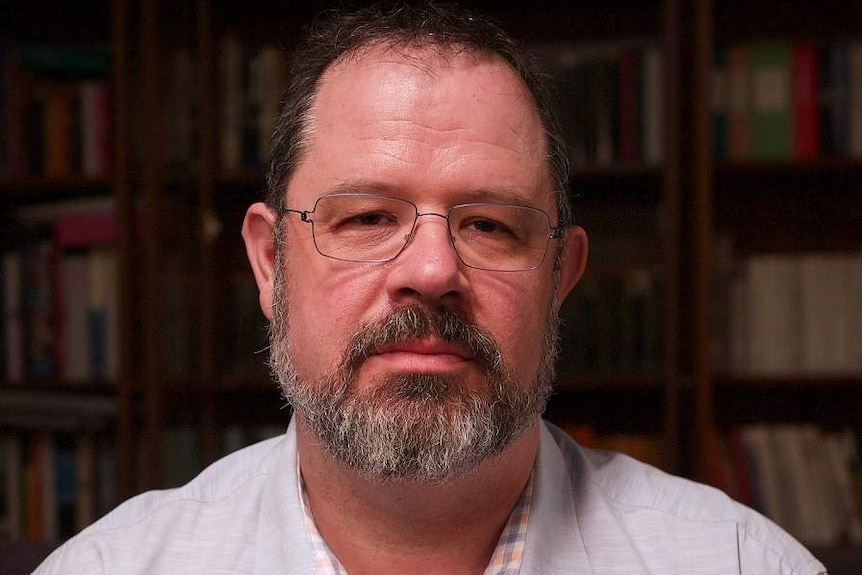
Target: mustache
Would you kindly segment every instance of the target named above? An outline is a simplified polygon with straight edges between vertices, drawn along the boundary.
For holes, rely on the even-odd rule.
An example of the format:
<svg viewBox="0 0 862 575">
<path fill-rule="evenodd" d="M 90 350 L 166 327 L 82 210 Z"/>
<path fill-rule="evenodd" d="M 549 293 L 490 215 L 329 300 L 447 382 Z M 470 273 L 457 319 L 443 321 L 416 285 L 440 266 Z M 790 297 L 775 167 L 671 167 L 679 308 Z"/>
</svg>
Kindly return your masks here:
<svg viewBox="0 0 862 575">
<path fill-rule="evenodd" d="M 492 336 L 469 319 L 463 311 L 442 306 L 428 307 L 413 303 L 395 308 L 383 317 L 362 326 L 349 340 L 343 360 L 342 367 L 351 373 L 358 369 L 365 360 L 387 346 L 413 340 L 434 336 L 448 343 L 466 349 L 484 372 L 491 373 L 502 369 L 503 362 L 502 351 Z"/>
</svg>

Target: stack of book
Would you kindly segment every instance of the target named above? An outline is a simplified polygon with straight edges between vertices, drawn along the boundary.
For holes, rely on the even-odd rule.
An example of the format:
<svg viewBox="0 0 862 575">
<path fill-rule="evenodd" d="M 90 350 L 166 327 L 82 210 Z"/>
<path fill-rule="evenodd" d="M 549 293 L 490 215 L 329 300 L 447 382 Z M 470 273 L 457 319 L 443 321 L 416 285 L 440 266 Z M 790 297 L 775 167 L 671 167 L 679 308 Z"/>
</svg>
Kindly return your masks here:
<svg viewBox="0 0 862 575">
<path fill-rule="evenodd" d="M 713 149 L 718 159 L 744 160 L 810 160 L 825 157 L 862 157 L 862 42 L 836 42 L 823 45 L 812 42 L 761 42 L 716 48 L 712 73 Z"/>
</svg>

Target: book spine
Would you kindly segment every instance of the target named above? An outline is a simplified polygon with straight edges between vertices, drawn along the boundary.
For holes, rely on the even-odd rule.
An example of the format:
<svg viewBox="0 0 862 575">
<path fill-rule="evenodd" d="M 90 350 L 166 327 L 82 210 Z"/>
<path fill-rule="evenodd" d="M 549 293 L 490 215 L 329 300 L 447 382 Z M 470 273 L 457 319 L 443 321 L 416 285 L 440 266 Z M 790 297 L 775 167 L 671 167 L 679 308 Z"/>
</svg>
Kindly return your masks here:
<svg viewBox="0 0 862 575">
<path fill-rule="evenodd" d="M 744 45 L 735 45 L 729 48 L 728 55 L 729 106 L 728 117 L 728 158 L 735 160 L 750 158 L 751 148 L 750 123 L 752 90 L 751 85 L 750 55 L 748 47 Z"/>
<path fill-rule="evenodd" d="M 771 160 L 791 158 L 790 144 L 791 140 L 790 117 L 790 54 L 788 45 L 773 43 L 760 43 L 751 46 L 752 88 L 752 116 L 751 131 L 752 151 L 755 158 Z"/>
<path fill-rule="evenodd" d="M 792 157 L 797 160 L 808 160 L 817 158 L 821 155 L 820 144 L 818 88 L 819 83 L 818 56 L 818 51 L 814 43 L 801 43 L 793 47 L 792 52 L 792 124 L 793 128 L 792 137 Z"/>
</svg>

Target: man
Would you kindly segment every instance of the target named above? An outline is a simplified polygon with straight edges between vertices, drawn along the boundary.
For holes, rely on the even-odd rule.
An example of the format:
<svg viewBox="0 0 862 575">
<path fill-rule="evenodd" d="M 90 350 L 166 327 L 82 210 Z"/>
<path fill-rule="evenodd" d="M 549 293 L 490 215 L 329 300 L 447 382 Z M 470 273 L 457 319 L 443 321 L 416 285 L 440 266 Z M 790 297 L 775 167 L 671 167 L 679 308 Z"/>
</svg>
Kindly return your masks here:
<svg viewBox="0 0 862 575">
<path fill-rule="evenodd" d="M 813 574 L 825 571 L 802 547 L 765 519 L 711 489 L 674 478 L 625 457 L 585 451 L 540 418 L 552 382 L 559 305 L 583 272 L 588 247 L 583 229 L 571 226 L 566 196 L 566 162 L 541 77 L 512 41 L 483 19 L 449 7 L 395 8 L 332 15 L 315 26 L 298 52 L 274 141 L 267 202 L 250 207 L 242 230 L 264 313 L 272 322 L 270 363 L 296 414 L 285 436 L 229 455 L 182 489 L 136 497 L 79 535 L 51 558 L 38 573 L 458 574 L 757 573 Z"/>
</svg>

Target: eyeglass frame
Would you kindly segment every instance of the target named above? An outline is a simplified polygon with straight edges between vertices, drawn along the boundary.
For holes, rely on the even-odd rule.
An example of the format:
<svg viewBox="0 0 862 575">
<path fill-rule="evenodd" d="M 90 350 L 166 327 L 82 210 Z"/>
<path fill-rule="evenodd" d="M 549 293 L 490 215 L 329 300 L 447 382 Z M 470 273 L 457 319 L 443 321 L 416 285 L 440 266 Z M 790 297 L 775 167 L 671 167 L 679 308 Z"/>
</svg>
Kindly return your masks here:
<svg viewBox="0 0 862 575">
<path fill-rule="evenodd" d="M 551 240 L 561 239 L 567 226 L 559 224 L 555 226 L 550 224 L 550 215 L 547 211 L 533 206 L 503 202 L 468 202 L 456 204 L 447 208 L 445 214 L 434 212 L 420 212 L 418 206 L 412 201 L 383 194 L 377 194 L 358 192 L 339 192 L 323 195 L 317 198 L 311 210 L 302 210 L 284 207 L 280 207 L 275 210 L 280 217 L 287 213 L 295 213 L 299 215 L 302 222 L 311 224 L 312 236 L 316 251 L 322 256 L 333 260 L 354 263 L 386 263 L 396 260 L 409 244 L 414 235 L 417 222 L 421 216 L 435 216 L 443 218 L 446 222 L 450 245 L 461 263 L 467 267 L 483 271 L 510 273 L 531 271 L 539 268 L 545 260 Z M 404 243 L 392 257 L 381 259 L 361 260 L 349 259 L 325 254 L 320 249 L 314 229 L 314 220 L 308 216 L 314 214 L 320 201 L 328 198 L 349 196 L 354 197 L 381 198 L 411 205 L 414 210 L 414 216 L 410 231 Z M 467 263 L 455 245 L 454 238 L 451 227 L 450 217 L 452 210 L 467 207 L 483 205 L 509 206 L 531 210 L 543 214 L 547 219 L 550 232 L 541 258 L 534 266 L 523 269 L 493 269 L 476 266 Z"/>
</svg>

